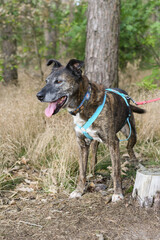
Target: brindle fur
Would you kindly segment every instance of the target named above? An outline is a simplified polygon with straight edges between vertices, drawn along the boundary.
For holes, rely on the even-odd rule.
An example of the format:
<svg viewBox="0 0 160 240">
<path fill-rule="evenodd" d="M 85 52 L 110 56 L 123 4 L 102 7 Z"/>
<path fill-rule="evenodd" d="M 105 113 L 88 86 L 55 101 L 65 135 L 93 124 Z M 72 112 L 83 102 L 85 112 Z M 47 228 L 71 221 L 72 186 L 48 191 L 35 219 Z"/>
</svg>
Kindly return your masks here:
<svg viewBox="0 0 160 240">
<path fill-rule="evenodd" d="M 79 119 L 85 123 L 93 114 L 97 108 L 102 103 L 105 92 L 105 87 L 94 82 L 90 82 L 87 77 L 82 75 L 81 68 L 83 64 L 81 61 L 73 59 L 71 59 L 65 68 L 56 60 L 49 60 L 48 65 L 54 62 L 54 65 L 51 73 L 48 77 L 46 86 L 36 95 L 42 102 L 52 102 L 63 96 L 67 96 L 67 102 L 62 106 L 66 108 L 70 111 L 76 109 L 80 104 L 88 88 L 89 84 L 91 84 L 91 96 L 87 104 L 83 110 L 75 116 L 73 116 L 75 122 Z M 117 94 L 111 93 L 107 93 L 106 102 L 102 111 L 98 117 L 89 129 L 89 133 L 95 141 L 93 141 L 92 156 L 92 171 L 97 160 L 96 154 L 98 145 L 97 140 L 106 144 L 109 148 L 112 164 L 112 173 L 114 188 L 114 193 L 112 199 L 114 202 L 123 198 L 122 192 L 121 179 L 119 141 L 116 134 L 120 131 L 127 137 L 129 133 L 129 128 L 127 123 L 126 125 L 126 119 L 128 116 L 128 108 L 123 98 Z M 77 139 L 80 151 L 79 166 L 79 179 L 76 190 L 71 193 L 71 197 L 81 197 L 85 190 L 86 173 L 90 143 L 92 141 L 88 139 L 75 127 Z M 133 111 L 139 113 L 144 113 L 144 110 L 131 105 L 131 113 L 130 122 L 132 130 L 127 146 L 128 154 L 132 160 L 136 160 L 133 148 L 136 142 L 136 132 Z"/>
</svg>

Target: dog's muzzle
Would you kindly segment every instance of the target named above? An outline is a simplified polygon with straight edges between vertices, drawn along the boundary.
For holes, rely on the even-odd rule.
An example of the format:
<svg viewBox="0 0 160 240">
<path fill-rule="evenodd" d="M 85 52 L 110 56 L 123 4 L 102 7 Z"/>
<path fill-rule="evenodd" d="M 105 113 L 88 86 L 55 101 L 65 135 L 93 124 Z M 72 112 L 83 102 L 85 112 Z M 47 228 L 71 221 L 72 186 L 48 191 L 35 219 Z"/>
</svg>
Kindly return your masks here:
<svg viewBox="0 0 160 240">
<path fill-rule="evenodd" d="M 38 100 L 43 101 L 45 96 L 42 92 L 41 90 L 40 92 L 38 92 L 36 96 L 37 96 Z"/>
<path fill-rule="evenodd" d="M 50 117 L 55 114 L 59 112 L 59 110 L 63 107 L 67 100 L 67 96 L 63 96 L 59 98 L 54 101 L 48 101 L 49 103 L 48 107 L 45 110 L 45 115 L 48 117 Z M 45 97 L 45 96 L 42 91 L 38 93 L 37 92 L 37 97 L 40 101 L 44 101 Z"/>
</svg>

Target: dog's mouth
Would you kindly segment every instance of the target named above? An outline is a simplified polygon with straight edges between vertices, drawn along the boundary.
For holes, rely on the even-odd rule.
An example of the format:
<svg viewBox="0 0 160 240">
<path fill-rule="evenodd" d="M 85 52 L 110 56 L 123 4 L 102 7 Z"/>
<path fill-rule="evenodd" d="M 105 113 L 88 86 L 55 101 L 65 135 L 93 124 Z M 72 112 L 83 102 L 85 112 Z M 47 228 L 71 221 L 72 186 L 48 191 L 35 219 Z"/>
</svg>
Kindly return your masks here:
<svg viewBox="0 0 160 240">
<path fill-rule="evenodd" d="M 55 114 L 59 112 L 59 111 L 63 106 L 66 102 L 67 100 L 67 96 L 64 96 L 62 97 L 57 100 L 53 102 L 49 103 L 48 107 L 45 109 L 45 115 L 48 117 L 50 117 Z"/>
</svg>

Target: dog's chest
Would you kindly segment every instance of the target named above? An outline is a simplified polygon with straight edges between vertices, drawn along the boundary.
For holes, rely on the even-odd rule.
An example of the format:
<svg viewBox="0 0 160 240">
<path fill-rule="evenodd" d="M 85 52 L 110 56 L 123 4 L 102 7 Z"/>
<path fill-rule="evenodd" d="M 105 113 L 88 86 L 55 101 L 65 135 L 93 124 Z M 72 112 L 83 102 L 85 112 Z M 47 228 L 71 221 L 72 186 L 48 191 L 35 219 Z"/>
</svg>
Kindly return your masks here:
<svg viewBox="0 0 160 240">
<path fill-rule="evenodd" d="M 73 118 L 75 126 L 75 130 L 77 135 L 82 134 L 83 134 L 83 133 L 80 127 L 82 127 L 86 122 L 81 118 L 79 113 L 77 113 L 75 117 L 74 115 Z M 93 139 L 97 141 L 102 142 L 101 138 L 98 136 L 97 130 L 93 129 L 92 124 L 90 127 L 86 129 L 86 131 Z"/>
</svg>

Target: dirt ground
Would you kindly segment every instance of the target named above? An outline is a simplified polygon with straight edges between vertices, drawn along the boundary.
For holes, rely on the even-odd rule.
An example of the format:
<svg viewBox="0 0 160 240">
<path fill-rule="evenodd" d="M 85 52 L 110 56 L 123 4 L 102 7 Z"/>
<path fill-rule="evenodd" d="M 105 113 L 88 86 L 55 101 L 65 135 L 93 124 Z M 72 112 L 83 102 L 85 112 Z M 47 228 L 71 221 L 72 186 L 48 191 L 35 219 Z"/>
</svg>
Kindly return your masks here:
<svg viewBox="0 0 160 240">
<path fill-rule="evenodd" d="M 35 192 L 29 193 L 19 192 L 14 195 L 14 192 L 3 192 L 0 196 L 1 197 L 0 214 L 0 239 L 11 240 L 59 240 L 139 240 L 160 240 L 160 214 L 150 209 L 139 208 L 136 203 L 131 198 L 130 194 L 126 195 L 123 201 L 116 203 L 108 202 L 105 196 L 98 192 L 88 192 L 80 199 L 69 199 L 67 194 L 48 195 L 48 194 Z"/>
</svg>

